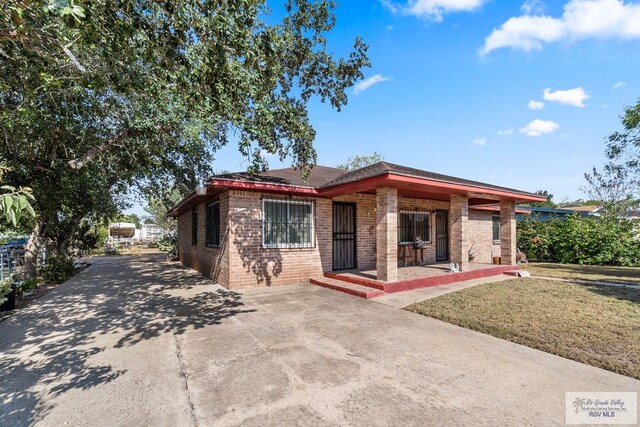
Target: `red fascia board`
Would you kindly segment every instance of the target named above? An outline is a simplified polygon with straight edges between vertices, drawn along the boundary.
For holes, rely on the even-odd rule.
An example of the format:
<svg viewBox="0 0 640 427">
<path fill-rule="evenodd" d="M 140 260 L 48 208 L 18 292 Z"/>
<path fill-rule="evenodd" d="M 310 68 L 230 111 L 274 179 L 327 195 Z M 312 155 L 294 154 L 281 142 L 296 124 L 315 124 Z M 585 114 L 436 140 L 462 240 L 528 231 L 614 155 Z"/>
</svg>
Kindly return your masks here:
<svg viewBox="0 0 640 427">
<path fill-rule="evenodd" d="M 259 191 L 278 193 L 309 195 L 318 196 L 319 194 L 315 188 L 309 187 L 294 186 L 273 184 L 271 183 L 263 183 L 218 179 L 214 179 L 209 182 L 209 185 L 214 186 L 224 187 L 228 189 Z"/>
<path fill-rule="evenodd" d="M 419 185 L 423 185 L 444 190 L 449 193 L 456 194 L 465 194 L 469 192 L 480 192 L 502 198 L 518 200 L 519 201 L 545 201 L 546 197 L 533 195 L 512 192 L 505 190 L 495 189 L 487 187 L 467 185 L 463 184 L 451 183 L 424 178 L 393 173 L 387 173 L 385 174 L 335 186 L 329 188 L 321 189 L 320 193 L 326 195 L 332 195 L 361 190 L 381 185 L 386 185 L 397 186 L 398 184 Z"/>
</svg>

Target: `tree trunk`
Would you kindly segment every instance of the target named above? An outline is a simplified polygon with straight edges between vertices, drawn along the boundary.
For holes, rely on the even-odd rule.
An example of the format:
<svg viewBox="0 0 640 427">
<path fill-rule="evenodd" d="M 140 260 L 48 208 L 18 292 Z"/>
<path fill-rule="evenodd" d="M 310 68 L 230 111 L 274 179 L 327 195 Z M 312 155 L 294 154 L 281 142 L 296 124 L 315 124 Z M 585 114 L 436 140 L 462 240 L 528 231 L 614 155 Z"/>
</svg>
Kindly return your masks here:
<svg viewBox="0 0 640 427">
<path fill-rule="evenodd" d="M 25 272 L 26 278 L 34 278 L 37 274 L 37 255 L 39 250 L 42 246 L 42 238 L 45 227 L 42 221 L 37 221 L 31 232 L 25 248 L 26 249 L 24 261 Z"/>
</svg>

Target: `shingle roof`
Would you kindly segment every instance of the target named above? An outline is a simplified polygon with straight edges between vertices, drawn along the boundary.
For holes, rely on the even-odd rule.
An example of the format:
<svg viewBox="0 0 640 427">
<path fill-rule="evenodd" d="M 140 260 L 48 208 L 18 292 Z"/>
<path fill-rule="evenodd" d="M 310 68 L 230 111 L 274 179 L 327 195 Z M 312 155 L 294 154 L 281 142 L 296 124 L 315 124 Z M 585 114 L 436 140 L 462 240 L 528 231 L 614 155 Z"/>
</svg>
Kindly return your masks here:
<svg viewBox="0 0 640 427">
<path fill-rule="evenodd" d="M 240 181 L 296 186 L 318 188 L 324 187 L 328 183 L 347 173 L 346 170 L 316 165 L 312 169 L 309 177 L 306 183 L 301 177 L 300 171 L 293 168 L 276 169 L 260 174 L 253 174 L 246 172 L 241 172 L 215 175 L 210 179 L 226 179 Z"/>
</svg>

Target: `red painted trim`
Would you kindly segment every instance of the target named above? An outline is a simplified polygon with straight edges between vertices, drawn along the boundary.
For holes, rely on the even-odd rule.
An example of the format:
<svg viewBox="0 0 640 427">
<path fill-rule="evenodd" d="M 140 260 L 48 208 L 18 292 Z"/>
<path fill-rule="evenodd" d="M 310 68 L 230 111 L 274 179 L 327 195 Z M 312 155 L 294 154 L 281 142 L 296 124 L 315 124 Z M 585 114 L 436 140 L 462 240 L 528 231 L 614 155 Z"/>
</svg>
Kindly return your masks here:
<svg viewBox="0 0 640 427">
<path fill-rule="evenodd" d="M 503 274 L 506 271 L 516 270 L 519 267 L 510 266 L 501 266 L 455 273 L 449 273 L 439 276 L 420 278 L 398 282 L 393 282 L 385 284 L 385 293 L 392 293 L 428 287 L 443 285 L 475 279 L 489 277 Z"/>
<path fill-rule="evenodd" d="M 325 272 L 323 276 L 330 278 L 343 281 L 354 284 L 358 285 L 365 286 L 384 291 L 386 291 L 384 282 L 374 280 L 361 277 L 347 275 L 338 273 L 330 272 Z"/>
<path fill-rule="evenodd" d="M 466 194 L 469 192 L 476 192 L 519 201 L 544 201 L 547 199 L 541 196 L 524 194 L 480 186 L 465 184 L 459 184 L 393 173 L 387 173 L 385 174 L 335 186 L 333 187 L 320 189 L 319 193 L 328 196 L 360 191 L 366 188 L 372 188 L 376 186 L 389 185 L 393 186 L 399 184 L 425 186 L 442 190 L 446 193 L 451 194 Z"/>
<path fill-rule="evenodd" d="M 310 278 L 309 281 L 312 284 L 346 293 L 352 295 L 368 299 L 383 295 L 385 293 L 379 290 L 363 291 L 347 287 L 343 287 L 339 285 L 334 284 L 325 282 L 321 280 Z"/>
<path fill-rule="evenodd" d="M 239 181 L 219 179 L 213 179 L 207 185 L 224 187 L 231 189 L 247 190 L 282 193 L 312 195 L 316 196 L 320 194 L 315 188 L 309 187 L 293 186 L 273 184 L 250 182 Z"/>
</svg>

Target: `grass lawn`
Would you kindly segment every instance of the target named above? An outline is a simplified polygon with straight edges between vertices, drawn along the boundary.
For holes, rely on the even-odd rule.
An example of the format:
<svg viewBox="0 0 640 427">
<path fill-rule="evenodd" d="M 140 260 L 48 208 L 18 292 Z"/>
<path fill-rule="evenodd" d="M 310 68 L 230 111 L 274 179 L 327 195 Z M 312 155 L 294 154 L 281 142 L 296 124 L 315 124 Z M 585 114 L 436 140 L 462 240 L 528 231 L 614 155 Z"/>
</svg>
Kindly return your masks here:
<svg viewBox="0 0 640 427">
<path fill-rule="evenodd" d="M 635 289 L 577 284 L 532 278 L 522 278 L 477 286 L 411 305 L 408 310 L 574 360 L 640 379 L 640 290 Z"/>
<path fill-rule="evenodd" d="M 640 284 L 640 268 L 604 266 L 592 266 L 569 264 L 543 263 L 531 263 L 518 265 L 521 269 L 529 271 L 533 276 L 542 276 L 558 278 L 603 281 L 617 283 L 627 283 Z"/>
</svg>

